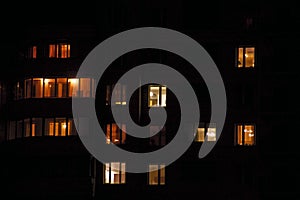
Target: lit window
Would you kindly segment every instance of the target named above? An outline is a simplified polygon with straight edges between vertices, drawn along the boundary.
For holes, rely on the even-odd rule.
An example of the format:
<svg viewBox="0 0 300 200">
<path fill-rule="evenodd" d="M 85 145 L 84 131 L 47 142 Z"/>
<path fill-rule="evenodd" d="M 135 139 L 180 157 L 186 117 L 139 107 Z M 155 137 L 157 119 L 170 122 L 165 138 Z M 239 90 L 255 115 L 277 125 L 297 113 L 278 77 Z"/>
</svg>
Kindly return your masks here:
<svg viewBox="0 0 300 200">
<path fill-rule="evenodd" d="M 66 118 L 56 118 L 58 119 L 48 118 L 50 119 L 45 119 L 45 135 L 52 136 L 67 136 L 67 133 L 70 132 L 70 122 L 66 123 Z"/>
<path fill-rule="evenodd" d="M 67 97 L 67 78 L 57 78 L 57 84 L 56 82 L 57 96 L 58 98 Z"/>
<path fill-rule="evenodd" d="M 114 144 L 124 144 L 126 139 L 126 126 L 125 124 L 121 124 L 121 130 L 117 124 L 113 123 L 114 124 L 107 124 L 106 129 L 106 138 L 107 144 L 113 143 Z"/>
<path fill-rule="evenodd" d="M 236 124 L 235 127 L 235 135 L 236 141 L 234 142 L 238 145 L 250 146 L 255 145 L 255 139 L 256 135 L 255 130 L 255 125 L 251 124 Z"/>
<path fill-rule="evenodd" d="M 58 44 L 50 44 L 49 47 L 49 58 L 69 58 L 70 56 L 70 44 L 62 43 Z"/>
<path fill-rule="evenodd" d="M 108 85 L 106 88 L 106 105 L 110 105 L 112 101 L 113 105 L 126 105 L 126 89 L 127 89 L 126 85 L 123 85 L 119 83 L 111 85 Z"/>
<path fill-rule="evenodd" d="M 161 107 L 165 107 L 166 105 L 166 90 L 167 90 L 166 86 L 155 85 L 151 85 L 150 87 L 149 85 L 148 100 L 148 106 L 151 107 L 156 107 L 154 106 Z"/>
<path fill-rule="evenodd" d="M 206 123 L 200 123 L 200 125 L 197 129 L 196 135 L 195 136 L 194 141 L 199 142 L 204 142 L 206 136 L 206 141 L 216 141 L 216 124 L 212 123 L 204 124 Z"/>
<path fill-rule="evenodd" d="M 253 47 L 239 47 L 237 53 L 237 67 L 240 68 L 253 68 L 255 65 L 255 48 Z"/>
<path fill-rule="evenodd" d="M 157 126 L 150 126 L 150 134 L 154 136 L 150 137 L 150 145 L 157 146 L 162 146 L 166 144 L 166 129 L 165 127 Z"/>
<path fill-rule="evenodd" d="M 68 96 L 71 97 L 78 97 L 79 95 L 79 80 L 76 78 L 70 78 L 72 79 L 68 79 Z"/>
<path fill-rule="evenodd" d="M 29 58 L 33 58 L 33 59 L 37 58 L 37 46 L 32 46 L 28 48 L 28 53 L 27 57 Z"/>
<path fill-rule="evenodd" d="M 90 97 L 91 95 L 91 90 L 90 92 L 91 86 L 91 79 L 89 78 L 80 78 L 80 84 L 79 82 L 80 88 L 80 97 Z"/>
<path fill-rule="evenodd" d="M 104 176 L 103 174 L 104 179 L 105 180 L 103 180 L 105 184 L 123 184 L 126 182 L 125 178 L 125 170 L 126 164 L 124 163 L 116 162 L 112 162 L 110 163 L 106 163 L 102 166 L 104 167 L 103 170 Z"/>
<path fill-rule="evenodd" d="M 55 79 L 50 79 L 46 78 L 48 79 L 44 79 L 44 97 L 53 97 L 57 96 L 55 94 Z"/>
<path fill-rule="evenodd" d="M 165 165 L 161 164 L 162 165 L 149 165 L 148 180 L 148 184 L 151 185 L 165 185 Z"/>
</svg>

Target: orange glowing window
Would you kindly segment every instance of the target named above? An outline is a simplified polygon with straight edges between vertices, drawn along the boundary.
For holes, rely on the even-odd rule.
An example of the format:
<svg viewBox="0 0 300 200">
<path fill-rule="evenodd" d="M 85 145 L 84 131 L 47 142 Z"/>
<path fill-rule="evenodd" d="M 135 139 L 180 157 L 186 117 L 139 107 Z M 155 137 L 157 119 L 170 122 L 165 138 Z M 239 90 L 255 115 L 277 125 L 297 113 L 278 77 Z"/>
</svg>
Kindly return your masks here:
<svg viewBox="0 0 300 200">
<path fill-rule="evenodd" d="M 28 48 L 28 50 L 27 57 L 32 59 L 36 59 L 37 57 L 37 46 L 32 46 Z"/>
<path fill-rule="evenodd" d="M 238 145 L 249 146 L 255 145 L 256 132 L 255 131 L 255 125 L 251 124 L 236 124 L 235 127 L 235 131 L 236 139 L 235 143 Z"/>
<path fill-rule="evenodd" d="M 165 165 L 163 164 L 159 165 L 155 164 L 151 164 L 150 166 L 149 164 L 148 180 L 148 184 L 151 185 L 165 185 Z"/>
<path fill-rule="evenodd" d="M 106 129 L 106 138 L 107 144 L 112 144 L 110 143 L 117 144 L 124 144 L 126 140 L 126 126 L 125 124 L 121 124 L 121 129 L 117 124 L 113 123 L 111 124 L 107 124 Z"/>
<path fill-rule="evenodd" d="M 49 47 L 49 58 L 69 58 L 70 56 L 70 44 L 64 43 L 61 43 L 57 44 L 50 44 Z"/>
<path fill-rule="evenodd" d="M 237 51 L 237 67 L 240 68 L 251 68 L 255 67 L 255 48 L 253 47 L 239 47 Z"/>
</svg>

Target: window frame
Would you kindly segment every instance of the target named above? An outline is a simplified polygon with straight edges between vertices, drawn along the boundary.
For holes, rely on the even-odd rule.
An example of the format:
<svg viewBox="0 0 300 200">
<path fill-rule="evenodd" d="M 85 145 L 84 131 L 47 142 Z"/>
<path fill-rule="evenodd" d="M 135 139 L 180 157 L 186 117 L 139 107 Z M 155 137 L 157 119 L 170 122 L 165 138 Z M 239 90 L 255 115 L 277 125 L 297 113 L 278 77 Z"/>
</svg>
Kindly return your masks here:
<svg viewBox="0 0 300 200">
<path fill-rule="evenodd" d="M 257 67 L 257 49 L 255 45 L 241 45 L 237 47 L 235 51 L 235 68 L 242 69 L 252 69 Z M 252 48 L 254 49 L 254 54 L 253 56 L 254 62 L 253 66 L 246 66 L 246 50 Z M 242 48 L 242 52 L 243 56 L 242 58 L 243 60 L 241 66 L 239 66 L 239 59 L 240 55 L 239 51 L 241 47 Z"/>
<path fill-rule="evenodd" d="M 167 102 L 164 103 L 166 104 L 162 104 L 162 91 L 164 87 L 166 91 L 165 92 L 165 101 L 167 101 L 167 86 L 165 85 L 154 84 L 150 84 L 149 86 L 148 84 L 147 100 L 148 107 L 167 107 Z M 159 95 L 157 101 L 158 101 L 157 105 L 150 105 L 151 93 L 151 87 L 157 87 L 159 88 L 158 95 Z"/>
<path fill-rule="evenodd" d="M 248 147 L 247 146 L 251 147 L 252 146 L 256 146 L 257 132 L 256 124 L 254 123 L 235 123 L 234 126 L 234 145 L 237 146 L 244 146 Z M 254 131 L 253 135 L 254 139 L 253 140 L 253 144 L 246 144 L 245 141 L 245 126 L 253 126 Z M 242 141 L 240 145 L 239 142 L 239 138 L 238 140 L 239 136 L 238 137 L 239 133 L 239 126 L 242 126 Z"/>
</svg>

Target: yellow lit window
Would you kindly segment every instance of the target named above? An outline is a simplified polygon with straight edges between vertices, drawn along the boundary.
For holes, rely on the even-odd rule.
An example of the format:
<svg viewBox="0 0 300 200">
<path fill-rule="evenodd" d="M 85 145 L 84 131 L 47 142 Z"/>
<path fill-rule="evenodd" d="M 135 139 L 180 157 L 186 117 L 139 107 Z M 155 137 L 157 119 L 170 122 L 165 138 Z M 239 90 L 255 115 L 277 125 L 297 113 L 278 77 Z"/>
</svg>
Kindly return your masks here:
<svg viewBox="0 0 300 200">
<path fill-rule="evenodd" d="M 165 185 L 165 165 L 161 164 L 162 165 L 152 164 L 150 166 L 149 164 L 148 180 L 148 184 L 151 185 Z"/>
<path fill-rule="evenodd" d="M 237 53 L 237 67 L 240 68 L 253 68 L 255 65 L 255 48 L 253 47 L 239 47 Z"/>
<path fill-rule="evenodd" d="M 116 162 L 113 162 L 109 163 L 105 163 L 103 166 L 103 174 L 104 172 L 103 178 L 104 176 L 103 182 L 106 184 L 124 184 L 126 183 L 126 179 L 125 172 L 126 164 L 124 163 Z"/>
<path fill-rule="evenodd" d="M 216 125 L 214 123 L 204 124 L 206 123 L 201 123 L 199 128 L 197 128 L 197 131 L 195 136 L 194 141 L 199 142 L 210 141 L 216 141 Z M 206 136 L 206 140 L 205 138 Z"/>
<path fill-rule="evenodd" d="M 113 143 L 114 144 L 124 144 L 126 139 L 126 126 L 125 124 L 121 124 L 121 129 L 119 128 L 117 124 L 113 123 L 114 124 L 107 124 L 106 129 L 106 138 L 107 144 Z"/>
<path fill-rule="evenodd" d="M 236 126 L 235 124 L 236 144 L 239 145 L 250 146 L 255 145 L 255 126 L 251 124 L 237 124 Z"/>
<path fill-rule="evenodd" d="M 148 106 L 151 107 L 165 107 L 166 105 L 166 94 L 167 90 L 166 86 L 154 85 L 150 85 L 148 91 Z"/>
</svg>

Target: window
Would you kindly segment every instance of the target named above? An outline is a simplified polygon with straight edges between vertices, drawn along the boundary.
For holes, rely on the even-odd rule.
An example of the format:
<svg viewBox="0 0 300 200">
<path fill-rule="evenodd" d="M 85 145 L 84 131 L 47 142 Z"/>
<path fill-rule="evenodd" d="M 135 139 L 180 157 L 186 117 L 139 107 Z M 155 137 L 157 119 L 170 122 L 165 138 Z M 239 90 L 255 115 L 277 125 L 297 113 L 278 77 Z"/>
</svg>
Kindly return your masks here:
<svg viewBox="0 0 300 200">
<path fill-rule="evenodd" d="M 149 86 L 148 99 L 148 106 L 151 107 L 165 107 L 166 105 L 166 86 L 155 85 L 151 85 Z"/>
<path fill-rule="evenodd" d="M 90 84 L 91 79 L 89 78 L 80 78 L 80 97 L 89 97 L 91 96 L 90 92 L 91 94 L 91 82 Z"/>
<path fill-rule="evenodd" d="M 67 78 L 57 78 L 56 89 L 57 87 L 57 96 L 58 98 L 67 97 Z"/>
<path fill-rule="evenodd" d="M 57 96 L 55 94 L 55 79 L 53 78 L 49 79 L 51 78 L 48 78 L 44 79 L 44 97 L 53 97 Z"/>
<path fill-rule="evenodd" d="M 126 105 L 126 85 L 123 85 L 119 83 L 116 84 L 110 85 L 109 84 L 106 88 L 106 105 L 110 105 L 112 101 L 113 103 L 113 105 Z"/>
<path fill-rule="evenodd" d="M 32 46 L 28 48 L 27 57 L 28 58 L 32 59 L 36 59 L 37 57 L 37 46 Z"/>
<path fill-rule="evenodd" d="M 239 47 L 237 51 L 237 67 L 240 68 L 253 68 L 255 65 L 255 48 L 253 47 Z"/>
<path fill-rule="evenodd" d="M 255 139 L 256 135 L 255 130 L 255 125 L 253 124 L 236 124 L 235 127 L 235 134 L 236 142 L 235 140 L 236 145 L 250 146 L 255 145 Z"/>
<path fill-rule="evenodd" d="M 105 184 L 123 184 L 126 182 L 125 178 L 125 167 L 126 167 L 125 163 L 116 162 L 112 162 L 110 163 L 106 163 L 102 166 L 104 167 L 103 171 L 104 175 L 103 174 L 104 179 L 105 180 L 103 180 Z"/>
<path fill-rule="evenodd" d="M 79 79 L 75 78 L 70 78 L 72 79 L 68 79 L 68 96 L 70 97 L 74 96 L 72 97 L 78 97 L 79 95 Z"/>
<path fill-rule="evenodd" d="M 37 98 L 42 98 L 43 96 L 43 79 L 41 78 L 33 78 L 32 83 L 32 89 L 31 87 L 32 93 L 32 97 Z"/>
<path fill-rule="evenodd" d="M 66 118 L 58 118 L 54 119 L 52 118 L 48 118 L 46 119 L 45 120 L 45 135 L 50 136 L 66 136 L 71 132 L 70 127 L 71 129 L 70 120 L 67 124 L 66 122 Z"/>
<path fill-rule="evenodd" d="M 117 124 L 113 123 L 114 124 L 107 124 L 106 129 L 106 138 L 107 144 L 113 143 L 114 144 L 124 144 L 126 139 L 126 125 L 124 124 L 120 124 L 121 128 L 121 130 Z"/>
<path fill-rule="evenodd" d="M 49 58 L 69 58 L 70 56 L 70 44 L 64 43 L 61 43 L 57 44 L 50 44 L 49 47 Z"/>
<path fill-rule="evenodd" d="M 150 166 L 149 164 L 148 180 L 148 184 L 151 185 L 165 185 L 165 165 L 161 164 L 162 165 L 152 164 Z"/>
<path fill-rule="evenodd" d="M 150 126 L 150 134 L 154 136 L 150 137 L 150 145 L 158 146 L 162 146 L 166 144 L 166 129 L 165 127 L 157 126 Z M 154 134 L 156 135 L 153 135 Z"/>
<path fill-rule="evenodd" d="M 196 134 L 194 140 L 194 141 L 199 142 L 204 142 L 205 140 L 205 135 L 206 137 L 206 141 L 216 141 L 216 124 L 214 123 L 200 123 L 199 128 L 198 126 Z"/>
</svg>

